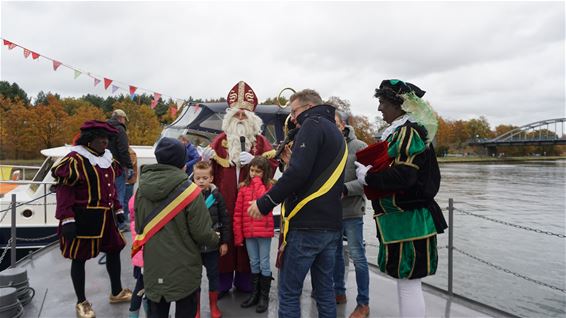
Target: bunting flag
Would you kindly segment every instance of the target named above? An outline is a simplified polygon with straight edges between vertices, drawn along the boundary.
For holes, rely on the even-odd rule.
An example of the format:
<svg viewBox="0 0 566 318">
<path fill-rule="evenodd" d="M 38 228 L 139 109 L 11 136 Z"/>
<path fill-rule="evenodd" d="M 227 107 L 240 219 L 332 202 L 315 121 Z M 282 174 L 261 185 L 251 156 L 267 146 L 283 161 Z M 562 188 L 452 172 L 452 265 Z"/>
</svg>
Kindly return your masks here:
<svg viewBox="0 0 566 318">
<path fill-rule="evenodd" d="M 3 42 L 3 44 L 7 46 L 10 50 L 16 47 L 17 46 L 13 43 L 9 41 L 4 39 Z"/>
<path fill-rule="evenodd" d="M 106 90 L 112 82 L 112 80 L 107 78 L 104 78 L 104 86 Z"/>
<path fill-rule="evenodd" d="M 175 107 L 170 107 L 171 116 L 173 117 L 177 117 L 176 116 L 178 109 Z"/>
<path fill-rule="evenodd" d="M 156 108 L 158 102 L 161 97 L 161 94 L 159 93 L 154 93 L 154 97 L 151 104 L 151 108 L 154 109 L 155 109 L 155 106 Z"/>
<path fill-rule="evenodd" d="M 126 85 L 129 89 L 129 92 L 132 99 L 134 98 L 136 92 L 142 90 L 151 94 L 153 94 L 153 99 L 151 103 L 151 108 L 155 109 L 161 98 L 162 94 L 136 86 L 114 81 L 106 77 L 100 76 L 98 75 L 94 76 L 89 72 L 84 71 L 88 74 L 88 76 L 94 79 L 94 86 L 97 86 L 101 82 L 100 78 L 104 78 L 104 88 L 107 89 L 112 84 L 112 93 L 115 93 L 119 89 L 126 90 Z M 74 71 L 74 78 L 75 80 L 84 72 L 72 66 L 33 51 L 6 39 L 0 37 L 4 46 L 11 50 L 16 47 L 23 49 L 23 56 L 27 59 L 31 53 L 33 60 L 37 60 L 40 57 L 51 61 L 54 72 L 62 65 Z M 176 109 L 171 111 L 174 116 L 185 102 L 185 100 L 165 95 L 171 99 L 176 100 Z M 112 83 L 125 84 L 123 85 L 115 85 Z"/>
<path fill-rule="evenodd" d="M 129 91 L 131 99 L 134 99 L 134 95 L 136 90 L 137 90 L 137 87 L 135 86 L 130 85 L 129 87 Z"/>
<path fill-rule="evenodd" d="M 62 63 L 58 61 L 54 60 L 53 61 L 53 69 L 55 72 Z"/>
</svg>

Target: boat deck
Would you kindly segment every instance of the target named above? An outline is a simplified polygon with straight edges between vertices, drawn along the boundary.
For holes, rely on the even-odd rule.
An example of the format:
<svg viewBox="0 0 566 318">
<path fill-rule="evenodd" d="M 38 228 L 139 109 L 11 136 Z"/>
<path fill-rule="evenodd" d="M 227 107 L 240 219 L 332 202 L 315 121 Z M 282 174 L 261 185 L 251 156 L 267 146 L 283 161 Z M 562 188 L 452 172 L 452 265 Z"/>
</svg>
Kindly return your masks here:
<svg viewBox="0 0 566 318">
<path fill-rule="evenodd" d="M 35 289 L 35 296 L 30 304 L 25 307 L 24 317 L 75 317 L 74 306 L 76 301 L 70 277 L 70 261 L 61 257 L 58 245 L 55 244 L 41 250 L 31 257 L 18 263 L 18 267 L 27 269 L 30 286 Z M 86 266 L 86 297 L 93 305 L 98 317 L 127 317 L 129 304 L 109 304 L 108 300 L 110 284 L 105 266 L 98 264 L 97 260 L 90 260 Z M 424 291 L 426 305 L 427 317 L 493 317 L 502 316 L 501 313 L 491 311 L 487 308 L 463 301 L 450 298 L 425 286 Z M 374 268 L 370 268 L 370 301 L 371 317 L 398 317 L 396 282 L 383 275 Z M 219 306 L 225 317 L 277 317 L 277 279 L 272 286 L 269 310 L 262 314 L 256 314 L 254 308 L 241 309 L 239 305 L 248 295 L 243 293 L 233 292 L 219 301 Z M 338 317 L 348 317 L 356 305 L 356 288 L 354 267 L 351 262 L 347 268 L 347 292 L 348 302 L 338 306 Z M 301 299 L 302 317 L 317 317 L 316 301 L 310 297 L 311 291 L 310 278 L 307 274 Z M 130 238 L 126 249 L 121 253 L 122 261 L 122 286 L 133 289 L 135 282 L 132 276 L 132 266 L 129 258 Z M 202 317 L 209 317 L 206 276 L 203 275 L 201 310 Z M 277 234 L 272 243 L 272 250 L 275 254 Z M 174 312 L 173 305 L 170 313 Z M 144 313 L 139 317 L 145 317 Z"/>
</svg>

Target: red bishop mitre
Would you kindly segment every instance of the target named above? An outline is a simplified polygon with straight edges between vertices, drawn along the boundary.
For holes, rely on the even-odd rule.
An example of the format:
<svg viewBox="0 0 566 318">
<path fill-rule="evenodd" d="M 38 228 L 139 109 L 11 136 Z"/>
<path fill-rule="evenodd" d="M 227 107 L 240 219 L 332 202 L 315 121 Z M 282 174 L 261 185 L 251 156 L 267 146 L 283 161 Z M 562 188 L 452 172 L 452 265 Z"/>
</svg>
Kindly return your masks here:
<svg viewBox="0 0 566 318">
<path fill-rule="evenodd" d="M 230 108 L 236 108 L 248 110 L 253 112 L 258 104 L 258 100 L 256 94 L 248 84 L 243 81 L 240 81 L 230 90 L 227 97 L 227 102 Z"/>
</svg>

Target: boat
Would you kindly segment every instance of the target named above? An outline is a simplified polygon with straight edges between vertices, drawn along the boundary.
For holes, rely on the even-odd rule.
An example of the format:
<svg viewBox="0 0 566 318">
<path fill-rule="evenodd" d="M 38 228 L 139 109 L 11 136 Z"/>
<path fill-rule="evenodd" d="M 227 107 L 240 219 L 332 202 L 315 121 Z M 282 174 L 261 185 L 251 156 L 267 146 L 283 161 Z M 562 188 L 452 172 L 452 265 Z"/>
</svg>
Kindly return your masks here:
<svg viewBox="0 0 566 318">
<path fill-rule="evenodd" d="M 11 213 L 12 195 L 16 197 L 16 211 L 17 239 L 16 250 L 18 259 L 37 249 L 57 240 L 56 230 L 59 222 L 55 217 L 55 193 L 51 191 L 54 180 L 50 172 L 56 162 L 70 152 L 71 145 L 42 149 L 41 154 L 46 157 L 40 167 L 26 167 L 29 169 L 34 168 L 38 170 L 31 180 L 18 180 L 0 181 L 3 191 L 0 195 L 0 247 L 5 250 L 9 247 L 8 243 L 11 236 Z M 137 155 L 138 165 L 138 175 L 144 165 L 155 163 L 154 147 L 162 137 L 178 138 L 182 134 L 188 135 L 192 142 L 199 147 L 205 147 L 222 131 L 221 124 L 228 105 L 225 101 L 220 103 L 190 103 L 182 109 L 180 114 L 172 124 L 165 127 L 156 143 L 152 146 L 131 146 Z M 284 124 L 291 110 L 281 108 L 275 105 L 258 105 L 255 112 L 264 122 L 262 132 L 274 146 L 284 138 Z M 8 267 L 9 253 L 0 261 L 0 270 Z M 280 209 L 276 208 L 273 212 L 275 223 L 278 228 L 280 217 Z M 22 167 L 12 166 L 11 171 L 22 171 L 21 176 L 26 174 Z M 276 177 L 281 174 L 278 170 Z M 136 183 L 134 190 L 138 187 Z"/>
</svg>

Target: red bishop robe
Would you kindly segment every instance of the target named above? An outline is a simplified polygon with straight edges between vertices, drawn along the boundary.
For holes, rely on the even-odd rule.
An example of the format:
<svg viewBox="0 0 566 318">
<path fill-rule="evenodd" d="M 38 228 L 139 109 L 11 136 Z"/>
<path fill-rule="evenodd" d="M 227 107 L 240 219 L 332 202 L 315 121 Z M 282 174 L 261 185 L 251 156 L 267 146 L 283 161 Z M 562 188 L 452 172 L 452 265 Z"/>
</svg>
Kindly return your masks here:
<svg viewBox="0 0 566 318">
<path fill-rule="evenodd" d="M 249 165 L 241 167 L 238 181 L 236 181 L 236 167 L 229 165 L 226 133 L 222 132 L 211 142 L 210 147 L 215 150 L 216 154 L 211 161 L 214 171 L 214 184 L 218 187 L 220 192 L 224 198 L 228 214 L 231 221 L 233 218 L 234 209 L 238 191 L 238 184 L 244 181 L 248 174 L 249 170 Z M 234 247 L 232 237 L 232 241 L 228 247 L 228 253 L 220 258 L 219 265 L 219 273 L 227 273 L 235 271 L 242 272 L 250 272 L 249 260 L 245 246 L 241 247 Z M 247 150 L 254 156 L 261 155 L 269 159 L 272 169 L 272 177 L 278 164 L 274 157 L 275 151 L 269 141 L 262 135 L 257 135 L 251 150 Z"/>
</svg>

